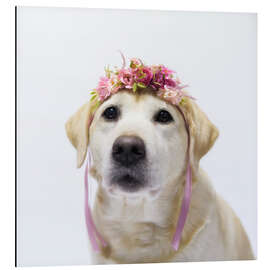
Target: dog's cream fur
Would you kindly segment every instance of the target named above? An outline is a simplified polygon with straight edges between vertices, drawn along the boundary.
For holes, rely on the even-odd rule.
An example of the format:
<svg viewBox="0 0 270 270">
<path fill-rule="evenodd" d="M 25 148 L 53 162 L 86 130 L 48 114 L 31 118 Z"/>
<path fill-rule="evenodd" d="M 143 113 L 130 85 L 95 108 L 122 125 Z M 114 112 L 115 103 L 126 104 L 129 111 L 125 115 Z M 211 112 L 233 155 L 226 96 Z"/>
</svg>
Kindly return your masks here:
<svg viewBox="0 0 270 270">
<path fill-rule="evenodd" d="M 98 187 L 93 214 L 96 225 L 101 234 L 109 244 L 100 254 L 94 254 L 95 263 L 130 263 L 184 261 L 228 260 L 253 259 L 253 255 L 248 238 L 238 218 L 225 201 L 220 198 L 214 190 L 206 174 L 199 166 L 199 162 L 212 146 L 218 136 L 218 132 L 216 128 L 199 108 L 194 101 L 187 99 L 181 106 L 189 126 L 191 136 L 190 155 L 192 167 L 192 198 L 187 220 L 183 231 L 181 243 L 177 252 L 172 249 L 171 243 L 180 209 L 185 179 L 186 164 L 187 134 L 183 118 L 176 108 L 146 91 L 135 95 L 121 90 L 101 105 L 95 113 L 93 121 L 89 131 L 88 124 L 89 118 L 93 113 L 93 107 L 90 102 L 81 107 L 78 112 L 73 115 L 66 124 L 67 134 L 72 144 L 77 150 L 77 164 L 80 168 L 85 159 L 88 147 L 90 145 L 92 160 L 91 175 L 97 179 Z M 115 187 L 109 187 L 109 175 L 111 163 L 110 157 L 112 145 L 118 136 L 130 134 L 141 137 L 146 144 L 148 163 L 148 176 L 149 187 L 134 193 L 126 193 Z M 160 108 L 168 110 L 175 120 L 172 124 L 160 125 L 152 121 L 152 115 Z M 102 113 L 109 105 L 118 105 L 121 109 L 121 119 L 115 122 L 107 122 L 102 119 Z"/>
</svg>

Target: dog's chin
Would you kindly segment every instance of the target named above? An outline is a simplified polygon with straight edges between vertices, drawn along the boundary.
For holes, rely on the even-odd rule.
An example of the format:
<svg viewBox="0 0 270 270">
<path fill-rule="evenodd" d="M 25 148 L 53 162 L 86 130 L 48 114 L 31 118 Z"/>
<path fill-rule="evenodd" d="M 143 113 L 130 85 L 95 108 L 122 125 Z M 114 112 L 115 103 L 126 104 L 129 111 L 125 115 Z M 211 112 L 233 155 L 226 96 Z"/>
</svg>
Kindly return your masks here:
<svg viewBox="0 0 270 270">
<path fill-rule="evenodd" d="M 137 191 L 133 191 L 131 192 L 126 189 L 123 189 L 122 187 L 110 185 L 109 187 L 106 187 L 106 189 L 109 195 L 113 197 L 121 199 L 122 198 L 124 198 L 130 200 L 135 200 L 143 198 L 148 198 L 146 199 L 152 200 L 156 199 L 160 193 L 161 188 L 149 188 L 149 187 L 138 189 Z"/>
</svg>

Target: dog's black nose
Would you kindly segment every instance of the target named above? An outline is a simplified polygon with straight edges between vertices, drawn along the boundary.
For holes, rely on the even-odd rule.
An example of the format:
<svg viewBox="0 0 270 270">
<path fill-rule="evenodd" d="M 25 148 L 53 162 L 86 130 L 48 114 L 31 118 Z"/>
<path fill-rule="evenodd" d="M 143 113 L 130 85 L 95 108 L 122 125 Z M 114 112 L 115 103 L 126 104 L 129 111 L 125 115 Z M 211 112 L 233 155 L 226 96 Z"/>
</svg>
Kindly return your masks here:
<svg viewBox="0 0 270 270">
<path fill-rule="evenodd" d="M 145 158 L 145 145 L 142 139 L 136 136 L 119 136 L 115 141 L 113 145 L 112 152 L 113 159 L 122 165 L 128 167 L 134 165 Z"/>
</svg>

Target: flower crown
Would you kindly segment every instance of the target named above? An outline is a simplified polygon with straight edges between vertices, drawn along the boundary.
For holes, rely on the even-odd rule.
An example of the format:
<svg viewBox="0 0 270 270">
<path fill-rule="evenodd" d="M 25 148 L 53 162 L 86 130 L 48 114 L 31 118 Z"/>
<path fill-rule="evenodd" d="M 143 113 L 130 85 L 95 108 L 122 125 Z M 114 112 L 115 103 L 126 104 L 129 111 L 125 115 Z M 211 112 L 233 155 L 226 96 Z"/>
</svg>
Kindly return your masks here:
<svg viewBox="0 0 270 270">
<path fill-rule="evenodd" d="M 151 88 L 156 95 L 174 105 L 178 105 L 182 103 L 184 97 L 193 98 L 184 93 L 182 89 L 188 85 L 182 85 L 180 80 L 176 77 L 174 79 L 174 71 L 169 69 L 163 65 L 153 65 L 149 66 L 144 64 L 139 58 L 131 58 L 128 68 L 126 66 L 126 62 L 124 56 L 121 54 L 123 61 L 123 65 L 120 69 L 116 67 L 114 71 L 107 67 L 105 69 L 105 73 L 106 75 L 100 78 L 98 85 L 95 89 L 91 91 L 91 101 L 96 101 L 97 106 L 98 105 L 117 92 L 122 89 L 127 89 L 133 91 L 134 93 L 145 88 Z"/>
</svg>

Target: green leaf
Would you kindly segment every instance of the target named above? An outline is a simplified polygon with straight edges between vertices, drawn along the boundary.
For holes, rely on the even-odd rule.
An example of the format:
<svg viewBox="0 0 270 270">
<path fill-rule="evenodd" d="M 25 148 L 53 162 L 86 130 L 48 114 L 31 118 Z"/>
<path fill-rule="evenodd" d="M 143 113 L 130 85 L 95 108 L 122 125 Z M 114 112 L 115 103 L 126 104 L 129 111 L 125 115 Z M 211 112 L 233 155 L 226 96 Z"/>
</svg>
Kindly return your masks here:
<svg viewBox="0 0 270 270">
<path fill-rule="evenodd" d="M 140 82 L 136 84 L 138 85 L 138 86 L 142 88 L 146 88 L 146 85 Z"/>
<path fill-rule="evenodd" d="M 185 103 L 185 99 L 183 97 L 179 103 L 179 105 L 184 105 Z"/>
<path fill-rule="evenodd" d="M 96 100 L 96 102 L 93 107 L 93 111 L 97 111 L 95 110 L 99 107 L 100 103 L 99 100 Z"/>
<path fill-rule="evenodd" d="M 93 96 L 90 98 L 90 101 L 92 101 L 97 97 L 96 93 L 95 95 L 91 95 Z"/>
<path fill-rule="evenodd" d="M 133 85 L 133 92 L 135 93 L 137 89 L 137 84 L 135 82 Z"/>
</svg>

